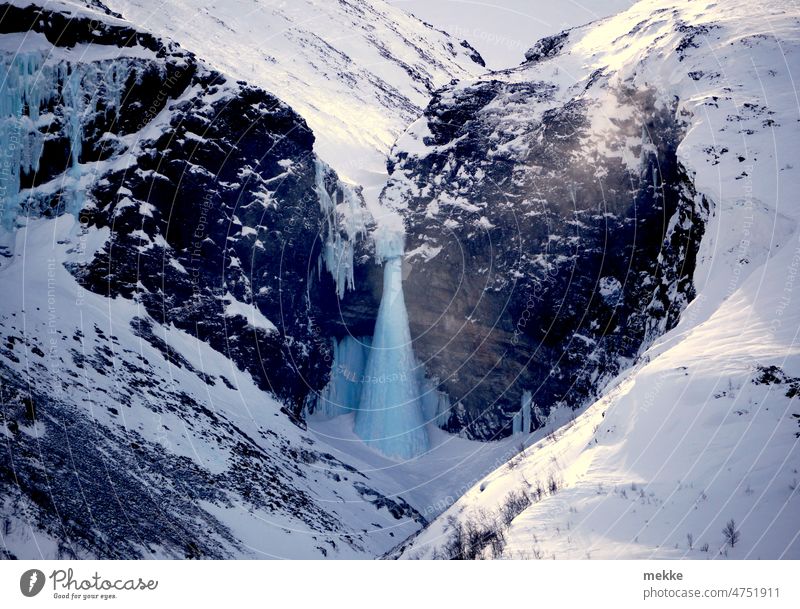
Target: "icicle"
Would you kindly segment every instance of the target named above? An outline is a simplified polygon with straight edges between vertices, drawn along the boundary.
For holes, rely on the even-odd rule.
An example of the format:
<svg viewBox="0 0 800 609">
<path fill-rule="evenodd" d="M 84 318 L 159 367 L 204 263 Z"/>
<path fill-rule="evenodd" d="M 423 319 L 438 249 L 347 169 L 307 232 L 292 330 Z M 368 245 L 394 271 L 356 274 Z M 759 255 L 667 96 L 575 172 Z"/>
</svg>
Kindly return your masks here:
<svg viewBox="0 0 800 609">
<path fill-rule="evenodd" d="M 81 170 L 80 165 L 80 156 L 82 149 L 82 129 L 81 120 L 84 104 L 84 93 L 82 89 L 82 76 L 81 71 L 72 66 L 64 81 L 62 91 L 64 106 L 65 132 L 70 143 L 70 161 L 71 165 L 67 173 L 72 183 L 68 186 L 70 197 L 65 212 L 77 214 L 83 206 L 83 194 L 80 187 Z"/>
<path fill-rule="evenodd" d="M 533 416 L 532 394 L 528 391 L 524 391 L 521 398 L 521 406 L 519 411 L 515 413 L 512 419 L 512 434 L 515 435 L 524 433 L 528 433 L 532 430 Z"/>
<path fill-rule="evenodd" d="M 358 237 L 366 231 L 366 212 L 358 197 L 352 189 L 342 185 L 331 196 L 324 181 L 330 169 L 318 158 L 315 162 L 315 187 L 324 216 L 323 245 L 318 268 L 323 264 L 331 274 L 336 284 L 338 298 L 342 299 L 347 289 L 354 289 L 354 246 Z M 339 194 L 341 190 L 341 201 L 339 201 Z"/>
<path fill-rule="evenodd" d="M 4 157 L 0 173 L 0 200 L 2 204 L 0 215 L 0 225 L 11 229 L 18 214 L 21 174 L 38 170 L 43 147 L 44 137 L 36 127 L 41 107 L 54 96 L 56 87 L 51 69 L 42 69 L 43 57 L 40 52 L 18 53 L 12 57 L 6 56 L 2 62 L 2 73 L 0 84 L 0 147 Z"/>
<path fill-rule="evenodd" d="M 443 427 L 447 422 L 450 415 L 450 411 L 451 407 L 449 395 L 445 392 L 438 390 L 438 380 L 425 378 L 424 367 L 418 364 L 419 377 L 420 397 L 422 406 L 422 410 L 425 420 L 434 424 L 439 427 Z"/>
<path fill-rule="evenodd" d="M 523 433 L 529 433 L 532 429 L 532 394 L 528 391 L 524 391 L 522 397 L 522 404 L 521 408 L 522 418 L 522 429 Z"/>
</svg>

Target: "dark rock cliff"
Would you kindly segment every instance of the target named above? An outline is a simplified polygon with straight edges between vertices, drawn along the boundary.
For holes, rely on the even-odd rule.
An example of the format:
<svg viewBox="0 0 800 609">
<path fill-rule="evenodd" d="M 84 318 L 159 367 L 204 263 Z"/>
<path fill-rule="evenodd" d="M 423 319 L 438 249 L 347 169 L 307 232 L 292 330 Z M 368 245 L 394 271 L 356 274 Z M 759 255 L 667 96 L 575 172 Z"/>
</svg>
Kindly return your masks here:
<svg viewBox="0 0 800 609">
<path fill-rule="evenodd" d="M 536 409 L 530 426 L 539 427 L 553 406 L 584 406 L 609 379 L 633 360 L 644 343 L 673 325 L 693 292 L 691 278 L 706 211 L 675 155 L 683 126 L 673 107 L 646 91 L 608 89 L 607 78 L 600 72 L 565 94 L 558 83 L 525 79 L 528 64 L 515 70 L 488 77 L 473 84 L 450 86 L 437 93 L 420 121 L 397 143 L 390 162 L 391 177 L 382 199 L 400 210 L 406 220 L 408 276 L 404 284 L 416 354 L 454 403 L 446 429 L 484 440 L 508 434 L 524 390 L 531 392 Z M 601 140 L 592 139 L 592 121 L 604 112 L 590 94 L 596 90 L 612 96 L 620 111 L 609 119 L 611 135 Z M 531 56 L 542 60 L 558 53 L 560 43 Z M 622 153 L 606 154 L 616 141 Z"/>
</svg>

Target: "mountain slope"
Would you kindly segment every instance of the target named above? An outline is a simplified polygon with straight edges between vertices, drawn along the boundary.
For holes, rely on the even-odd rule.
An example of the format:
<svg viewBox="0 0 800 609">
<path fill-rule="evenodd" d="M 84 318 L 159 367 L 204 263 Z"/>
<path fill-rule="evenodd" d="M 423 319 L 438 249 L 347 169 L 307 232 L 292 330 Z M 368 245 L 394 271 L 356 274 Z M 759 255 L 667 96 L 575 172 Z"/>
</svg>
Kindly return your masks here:
<svg viewBox="0 0 800 609">
<path fill-rule="evenodd" d="M 234 79 L 242 80 L 275 93 L 305 118 L 317 139 L 315 150 L 344 180 L 367 187 L 367 201 L 374 202 L 378 193 L 368 194 L 385 182 L 385 157 L 397 136 L 418 116 L 433 90 L 455 79 L 469 79 L 484 71 L 481 57 L 466 43 L 456 40 L 381 0 L 306 0 L 278 3 L 266 0 L 217 3 L 195 0 L 154 4 L 140 0 L 113 0 L 106 4 L 142 27 L 173 40 L 209 61 L 214 68 Z"/>
<path fill-rule="evenodd" d="M 477 47 L 491 69 L 503 69 L 521 63 L 532 41 L 620 12 L 634 4 L 634 0 L 568 0 L 556 3 L 534 2 L 527 0 L 496 0 L 490 4 L 466 2 L 455 0 L 389 0 L 393 4 L 443 29 L 455 36 L 464 37 Z"/>
<path fill-rule="evenodd" d="M 528 449 L 473 487 L 458 502 L 395 554 L 402 557 L 656 558 L 800 558 L 800 529 L 797 524 L 798 433 L 800 361 L 796 276 L 800 266 L 799 213 L 794 197 L 800 176 L 794 162 L 799 152 L 800 112 L 795 90 L 800 48 L 800 15 L 794 2 L 771 2 L 756 6 L 741 1 L 707 6 L 698 3 L 648 0 L 613 18 L 541 42 L 528 53 L 528 64 L 492 78 L 547 86 L 584 88 L 596 100 L 598 78 L 604 88 L 655 89 L 657 100 L 686 124 L 675 151 L 695 190 L 709 202 L 710 214 L 699 247 L 692 281 L 696 294 L 673 329 L 654 341 L 631 368 L 607 386 L 603 396 L 576 418 L 563 408 L 554 408 L 544 427 L 530 436 Z M 584 150 L 604 156 L 626 155 L 627 145 L 607 137 L 621 117 L 613 103 L 599 111 Z M 740 537 L 733 546 L 721 531 L 731 519 Z M 520 112 L 531 104 L 520 99 Z"/>
</svg>

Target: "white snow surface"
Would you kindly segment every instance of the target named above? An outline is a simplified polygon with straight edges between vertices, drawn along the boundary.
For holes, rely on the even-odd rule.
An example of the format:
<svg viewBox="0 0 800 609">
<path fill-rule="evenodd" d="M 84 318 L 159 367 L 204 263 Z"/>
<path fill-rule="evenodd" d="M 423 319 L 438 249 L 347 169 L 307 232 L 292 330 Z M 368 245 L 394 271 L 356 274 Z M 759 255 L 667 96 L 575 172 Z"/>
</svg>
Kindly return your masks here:
<svg viewBox="0 0 800 609">
<path fill-rule="evenodd" d="M 240 316 L 245 318 L 249 326 L 255 329 L 260 329 L 269 333 L 273 333 L 278 331 L 276 326 L 253 304 L 247 304 L 237 300 L 228 292 L 223 299 L 226 303 L 224 313 L 226 317 L 233 317 Z"/>
<path fill-rule="evenodd" d="M 598 68 L 605 68 L 608 86 L 656 87 L 660 100 L 678 100 L 677 112 L 689 125 L 677 153 L 712 206 L 694 278 L 698 295 L 683 314 L 678 326 L 656 341 L 633 367 L 610 383 L 602 398 L 572 420 L 559 410 L 546 428 L 530 436 L 527 451 L 477 483 L 454 505 L 396 554 L 404 558 L 430 557 L 441 551 L 458 524 L 480 521 L 500 509 L 512 493 L 524 491 L 535 498 L 503 528 L 506 542 L 502 558 L 800 558 L 798 399 L 787 383 L 755 383 L 761 366 L 779 366 L 790 379 L 800 377 L 800 242 L 798 193 L 800 189 L 800 106 L 795 88 L 800 72 L 800 12 L 795 1 L 701 3 L 670 0 L 644 0 L 620 15 L 571 32 L 566 47 L 558 56 L 505 73 L 501 78 L 554 82 L 575 92 Z M 741 537 L 733 548 L 726 542 L 721 529 L 732 518 Z M 615 118 L 600 111 L 590 149 L 600 147 L 604 122 Z M 691 45 L 680 50 L 685 33 L 696 33 Z M 546 488 L 538 501 L 535 495 L 538 480 Z M 555 493 L 547 490 L 548 480 L 555 482 Z"/>
</svg>

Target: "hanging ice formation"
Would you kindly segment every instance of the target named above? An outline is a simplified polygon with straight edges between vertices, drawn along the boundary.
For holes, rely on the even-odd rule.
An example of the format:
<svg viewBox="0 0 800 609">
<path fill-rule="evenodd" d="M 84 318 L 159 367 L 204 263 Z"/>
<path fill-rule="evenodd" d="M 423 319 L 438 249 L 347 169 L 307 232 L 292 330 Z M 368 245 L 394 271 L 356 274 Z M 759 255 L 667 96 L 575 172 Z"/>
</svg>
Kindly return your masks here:
<svg viewBox="0 0 800 609">
<path fill-rule="evenodd" d="M 328 166 L 317 158 L 315 162 L 315 188 L 324 217 L 323 236 L 323 248 L 318 263 L 318 269 L 321 274 L 323 265 L 331 274 L 336 284 L 338 298 L 342 299 L 346 290 L 354 288 L 354 246 L 359 236 L 365 234 L 367 229 L 367 213 L 354 189 L 337 181 L 331 193 L 325 179 L 332 175 Z"/>
<path fill-rule="evenodd" d="M 60 127 L 60 131 L 69 143 L 69 164 L 61 181 L 62 198 L 65 202 L 64 212 L 77 213 L 83 205 L 80 158 L 84 124 L 93 117 L 100 102 L 106 111 L 118 111 L 122 90 L 130 69 L 129 62 L 121 59 L 105 62 L 79 64 L 67 62 L 46 62 L 44 53 L 38 51 L 4 54 L 0 62 L 3 71 L 0 75 L 0 146 L 6 158 L 0 177 L 1 226 L 12 229 L 24 202 L 21 190 L 21 176 L 38 172 L 45 141 L 45 132 L 50 138 L 59 134 L 53 127 Z"/>
<path fill-rule="evenodd" d="M 513 416 L 512 423 L 512 432 L 515 436 L 516 434 L 529 433 L 532 429 L 533 408 L 532 399 L 532 395 L 530 391 L 524 391 L 521 400 L 521 409 Z"/>
</svg>

